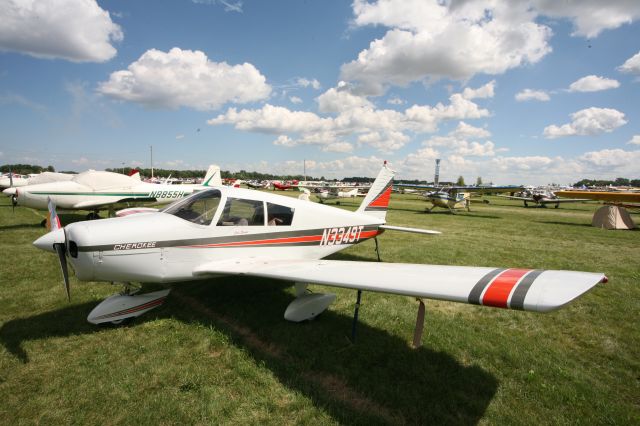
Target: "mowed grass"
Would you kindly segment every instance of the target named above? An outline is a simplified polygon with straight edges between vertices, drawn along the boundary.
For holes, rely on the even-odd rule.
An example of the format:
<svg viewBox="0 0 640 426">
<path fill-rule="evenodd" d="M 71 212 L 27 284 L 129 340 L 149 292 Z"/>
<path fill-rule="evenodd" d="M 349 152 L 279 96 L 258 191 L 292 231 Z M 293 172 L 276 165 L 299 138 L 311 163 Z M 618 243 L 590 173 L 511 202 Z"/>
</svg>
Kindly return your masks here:
<svg viewBox="0 0 640 426">
<path fill-rule="evenodd" d="M 418 303 L 412 298 L 364 292 L 356 344 L 349 342 L 356 291 L 311 286 L 315 292 L 337 292 L 337 301 L 314 321 L 295 325 L 282 319 L 285 308 L 294 296 L 292 287 L 281 281 L 250 278 L 220 278 L 176 285 L 166 304 L 122 328 L 96 327 L 86 322 L 86 316 L 101 299 L 120 290 L 108 284 L 72 281 L 72 303 L 66 301 L 56 256 L 36 250 L 30 243 L 45 232 L 38 226 L 45 213 L 23 208 L 12 210 L 7 198 L 0 201 L 0 423 L 5 424 L 471 424 L 640 424 L 640 231 L 606 231 L 589 226 L 595 204 L 569 204 L 559 208 L 523 208 L 521 203 L 491 197 L 491 204 L 472 203 L 472 211 L 452 215 L 440 209 L 425 214 L 426 203 L 412 195 L 393 195 L 388 216 L 389 224 L 441 230 L 442 236 L 422 236 L 388 231 L 379 238 L 382 261 L 464 265 L 604 271 L 611 280 L 561 310 L 547 314 L 528 313 L 428 300 L 423 347 L 410 348 Z M 373 240 L 335 254 L 335 259 L 376 261 Z M 79 215 L 62 215 L 63 223 L 81 219 Z M 342 208 L 356 209 L 355 201 L 342 201 Z"/>
</svg>

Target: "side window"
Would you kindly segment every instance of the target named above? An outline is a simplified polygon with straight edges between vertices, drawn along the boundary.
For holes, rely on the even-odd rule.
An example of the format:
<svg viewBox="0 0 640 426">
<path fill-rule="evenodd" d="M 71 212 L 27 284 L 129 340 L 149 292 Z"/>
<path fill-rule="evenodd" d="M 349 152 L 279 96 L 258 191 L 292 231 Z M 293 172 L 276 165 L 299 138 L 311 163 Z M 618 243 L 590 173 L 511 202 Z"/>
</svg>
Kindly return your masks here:
<svg viewBox="0 0 640 426">
<path fill-rule="evenodd" d="M 284 206 L 270 203 L 267 203 L 267 210 L 268 214 L 267 219 L 267 224 L 270 226 L 282 226 L 291 225 L 293 220 L 294 209 L 289 207 Z"/>
<path fill-rule="evenodd" d="M 181 218 L 188 221 L 201 225 L 209 225 L 215 215 L 221 199 L 221 193 L 217 190 L 210 190 L 200 192 L 170 205 L 161 211 Z"/>
<path fill-rule="evenodd" d="M 227 198 L 227 200 L 222 213 L 218 222 L 218 226 L 264 226 L 264 206 L 262 201 L 250 200 L 235 198 Z"/>
</svg>

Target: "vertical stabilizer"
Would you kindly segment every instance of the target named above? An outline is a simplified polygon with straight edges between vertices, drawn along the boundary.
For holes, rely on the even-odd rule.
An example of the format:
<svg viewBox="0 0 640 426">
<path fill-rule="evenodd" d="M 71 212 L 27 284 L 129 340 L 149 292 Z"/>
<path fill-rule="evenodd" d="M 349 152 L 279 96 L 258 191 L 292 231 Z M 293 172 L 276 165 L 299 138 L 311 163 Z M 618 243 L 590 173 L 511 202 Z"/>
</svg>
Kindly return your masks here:
<svg viewBox="0 0 640 426">
<path fill-rule="evenodd" d="M 357 212 L 366 214 L 384 220 L 386 217 L 387 209 L 391 193 L 395 171 L 389 168 L 385 160 L 385 162 L 377 177 L 369 190 L 367 195 L 358 209 Z"/>
<path fill-rule="evenodd" d="M 129 172 L 129 176 L 136 179 L 141 181 L 140 171 L 136 169 L 133 169 Z"/>
<path fill-rule="evenodd" d="M 217 187 L 222 186 L 222 182 L 221 177 L 220 170 L 219 166 L 215 165 L 210 165 L 202 185 L 209 187 Z"/>
</svg>

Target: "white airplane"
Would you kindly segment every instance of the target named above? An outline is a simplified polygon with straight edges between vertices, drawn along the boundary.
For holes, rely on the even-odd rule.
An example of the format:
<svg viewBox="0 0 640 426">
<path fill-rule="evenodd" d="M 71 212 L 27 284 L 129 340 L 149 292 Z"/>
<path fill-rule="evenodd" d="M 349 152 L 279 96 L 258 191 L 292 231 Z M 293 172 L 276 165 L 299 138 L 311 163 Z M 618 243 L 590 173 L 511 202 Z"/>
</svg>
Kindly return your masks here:
<svg viewBox="0 0 640 426">
<path fill-rule="evenodd" d="M 460 186 L 442 187 L 438 188 L 430 185 L 397 184 L 396 187 L 400 189 L 422 189 L 427 191 L 422 194 L 426 199 L 432 203 L 432 207 L 427 209 L 429 213 L 436 207 L 447 209 L 454 214 L 455 210 L 465 208 L 470 212 L 471 194 L 475 194 L 480 195 L 490 193 L 513 192 L 521 190 L 523 187 L 515 186 Z"/>
<path fill-rule="evenodd" d="M 221 185 L 220 170 L 218 166 L 211 165 L 202 185 L 170 185 L 141 182 L 139 173 L 129 176 L 112 172 L 91 170 L 76 175 L 69 181 L 30 185 L 16 189 L 16 199 L 18 205 L 41 209 L 46 209 L 50 198 L 57 207 L 67 210 L 92 210 L 88 218 L 97 218 L 97 211 L 111 208 L 115 203 L 126 202 L 144 202 L 169 203 L 207 187 Z"/>
<path fill-rule="evenodd" d="M 36 247 L 58 254 L 63 272 L 65 288 L 69 297 L 68 257 L 79 281 L 125 282 L 123 293 L 112 296 L 101 303 L 88 315 L 88 321 L 95 324 L 109 322 L 116 323 L 138 316 L 163 303 L 170 289 L 139 295 L 132 294 L 130 282 L 171 283 L 214 277 L 242 275 L 280 279 L 295 282 L 297 296 L 285 310 L 284 319 L 297 322 L 312 319 L 325 310 L 335 298 L 334 294 L 308 293 L 306 289 L 309 283 L 356 289 L 358 293 L 354 323 L 356 319 L 360 295 L 363 290 L 521 310 L 545 312 L 560 308 L 607 279 L 602 273 L 481 267 L 447 266 L 356 261 L 322 260 L 326 256 L 375 237 L 388 230 L 435 234 L 439 232 L 386 225 L 385 219 L 395 173 L 385 164 L 360 207 L 354 212 L 266 192 L 226 187 L 206 189 L 174 203 L 157 213 L 144 213 L 95 221 L 73 223 L 62 228 L 57 228 L 33 242 Z M 424 303 L 420 300 L 417 318 L 424 318 Z M 420 342 L 421 327 L 416 327 L 414 342 Z"/>
<path fill-rule="evenodd" d="M 49 172 L 42 172 L 42 173 L 25 176 L 10 175 L 0 178 L 0 188 L 5 189 L 12 187 L 19 187 L 36 184 L 37 184 L 70 180 L 75 175 L 67 173 Z"/>
<path fill-rule="evenodd" d="M 555 193 L 550 190 L 546 189 L 537 190 L 533 189 L 525 189 L 525 190 L 515 195 L 498 195 L 499 197 L 516 200 L 520 200 L 524 202 L 524 206 L 527 207 L 529 203 L 533 203 L 538 206 L 545 207 L 549 204 L 554 204 L 555 208 L 559 208 L 560 203 L 571 203 L 589 201 L 589 199 L 583 198 L 582 199 L 576 198 L 570 198 L 560 199 Z"/>
<path fill-rule="evenodd" d="M 320 187 L 313 193 L 320 201 L 322 203 L 327 200 L 339 199 L 348 198 L 355 198 L 359 196 L 365 196 L 362 194 L 360 194 L 359 189 L 356 187 L 347 191 L 341 189 L 348 189 L 352 187 Z M 311 191 L 307 188 L 298 188 L 309 197 L 311 195 Z"/>
</svg>

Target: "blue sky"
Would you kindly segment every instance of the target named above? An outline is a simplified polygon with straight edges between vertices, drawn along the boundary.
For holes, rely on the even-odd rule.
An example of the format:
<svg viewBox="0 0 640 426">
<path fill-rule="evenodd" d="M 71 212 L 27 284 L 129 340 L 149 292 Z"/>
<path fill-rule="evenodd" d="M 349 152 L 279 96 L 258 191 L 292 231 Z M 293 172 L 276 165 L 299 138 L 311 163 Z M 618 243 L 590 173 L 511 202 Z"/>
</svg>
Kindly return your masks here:
<svg viewBox="0 0 640 426">
<path fill-rule="evenodd" d="M 332 177 L 375 175 L 383 160 L 389 160 L 400 178 L 432 179 L 435 158 L 441 158 L 441 178 L 454 181 L 461 174 L 471 183 L 480 175 L 484 181 L 505 184 L 571 183 L 581 178 L 640 177 L 640 2 L 626 0 L 566 2 L 543 0 L 442 2 L 418 0 L 353 1 L 279 1 L 185 0 L 177 1 L 11 0 L 0 4 L 0 163 L 35 163 L 63 170 L 149 165 L 149 146 L 153 145 L 155 167 L 191 169 L 218 163 L 223 169 L 301 174 L 305 158 L 309 175 Z"/>
</svg>

